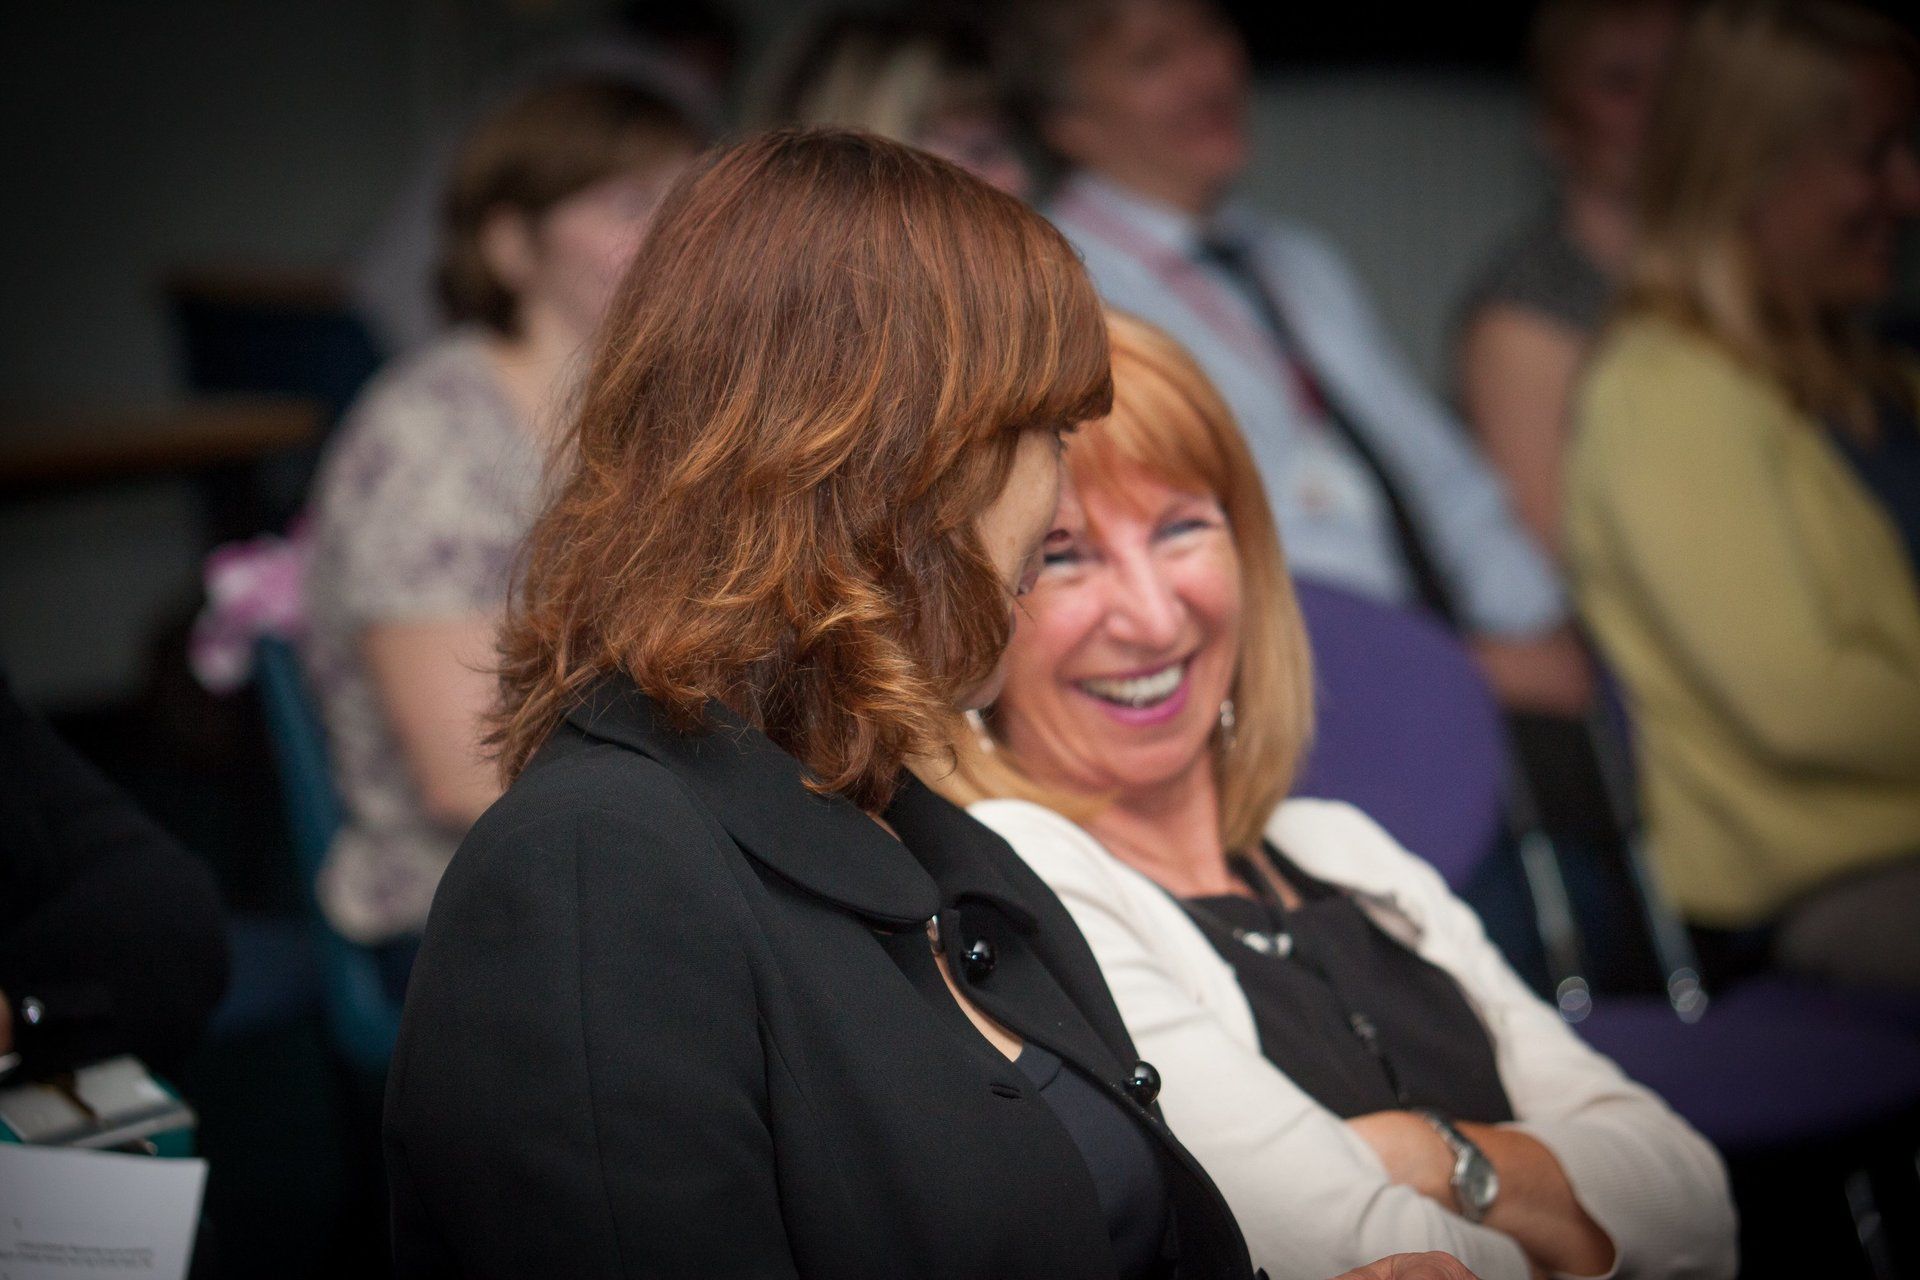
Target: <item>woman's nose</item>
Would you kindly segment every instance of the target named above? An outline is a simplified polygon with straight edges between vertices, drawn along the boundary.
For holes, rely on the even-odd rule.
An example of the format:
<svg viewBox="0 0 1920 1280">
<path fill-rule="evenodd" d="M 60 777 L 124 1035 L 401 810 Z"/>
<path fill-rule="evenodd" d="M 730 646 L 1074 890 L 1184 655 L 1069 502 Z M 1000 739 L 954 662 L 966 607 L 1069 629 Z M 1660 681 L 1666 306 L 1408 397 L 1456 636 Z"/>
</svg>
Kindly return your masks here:
<svg viewBox="0 0 1920 1280">
<path fill-rule="evenodd" d="M 1114 577 L 1108 617 L 1108 629 L 1115 639 L 1141 649 L 1162 649 L 1178 640 L 1184 618 L 1185 606 L 1172 582 L 1148 557 L 1122 564 Z"/>
</svg>

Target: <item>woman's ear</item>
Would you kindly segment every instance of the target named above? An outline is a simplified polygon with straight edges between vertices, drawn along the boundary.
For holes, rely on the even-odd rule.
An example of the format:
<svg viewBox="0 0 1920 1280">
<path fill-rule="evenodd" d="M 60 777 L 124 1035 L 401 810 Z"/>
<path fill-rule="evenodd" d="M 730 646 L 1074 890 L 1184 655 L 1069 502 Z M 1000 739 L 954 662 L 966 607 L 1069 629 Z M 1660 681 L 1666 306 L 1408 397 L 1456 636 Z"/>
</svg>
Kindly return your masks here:
<svg viewBox="0 0 1920 1280">
<path fill-rule="evenodd" d="M 517 296 L 525 292 L 532 282 L 538 260 L 532 220 L 522 211 L 503 206 L 488 214 L 481 227 L 477 241 L 480 253 L 490 274 L 509 292 Z"/>
</svg>

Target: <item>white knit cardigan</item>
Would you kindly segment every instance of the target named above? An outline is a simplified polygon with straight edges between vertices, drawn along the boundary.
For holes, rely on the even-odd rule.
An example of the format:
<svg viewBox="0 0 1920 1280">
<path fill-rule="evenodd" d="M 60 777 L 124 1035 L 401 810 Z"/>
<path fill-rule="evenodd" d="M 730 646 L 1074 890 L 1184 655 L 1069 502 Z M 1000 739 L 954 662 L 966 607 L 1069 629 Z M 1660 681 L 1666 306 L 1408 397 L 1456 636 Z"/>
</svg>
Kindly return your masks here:
<svg viewBox="0 0 1920 1280">
<path fill-rule="evenodd" d="M 1484 1280 L 1528 1280 L 1529 1265 L 1515 1241 L 1388 1180 L 1372 1149 L 1261 1055 L 1253 1015 L 1232 970 L 1183 910 L 1149 879 L 1119 861 L 1085 830 L 1053 811 L 1019 800 L 974 804 L 972 814 L 1002 835 L 1063 900 L 1093 949 L 1139 1052 L 1162 1074 L 1161 1103 L 1170 1126 L 1213 1176 L 1240 1221 L 1255 1262 L 1275 1280 L 1319 1280 L 1395 1252 L 1435 1249 L 1452 1253 Z M 1432 870 L 1357 809 L 1340 802 L 1298 799 L 1282 803 L 1267 826 L 1268 839 L 1309 874 L 1347 891 L 1376 924 L 1454 978 L 1487 1029 L 1517 1124 L 1555 1154 L 1582 1206 L 1614 1242 L 1620 1277 L 1729 1278 L 1736 1268 L 1735 1220 L 1724 1166 L 1713 1147 L 1657 1098 L 1584 1043 L 1519 980 L 1487 938 L 1477 917 Z"/>
</svg>

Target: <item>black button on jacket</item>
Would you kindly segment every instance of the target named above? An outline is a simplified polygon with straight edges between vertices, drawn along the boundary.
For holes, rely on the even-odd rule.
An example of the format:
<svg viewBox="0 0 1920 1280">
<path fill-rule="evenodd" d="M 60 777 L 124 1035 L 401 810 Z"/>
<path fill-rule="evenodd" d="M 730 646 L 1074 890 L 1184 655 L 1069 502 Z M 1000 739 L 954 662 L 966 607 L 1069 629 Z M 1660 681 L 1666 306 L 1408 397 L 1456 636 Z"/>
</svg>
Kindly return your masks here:
<svg viewBox="0 0 1920 1280">
<path fill-rule="evenodd" d="M 887 812 L 905 847 L 846 802 L 806 792 L 798 762 L 721 710 L 713 731 L 683 736 L 656 722 L 651 702 L 623 680 L 600 686 L 465 840 L 439 887 L 412 983 L 387 1095 L 386 1136 L 398 1271 L 404 1277 L 912 1277 L 917 1280 L 1112 1278 L 1116 1269 L 1094 1183 L 1075 1143 L 1021 1072 L 975 1033 L 945 994 L 927 987 L 925 921 L 937 915 L 951 970 L 982 1009 L 1099 1082 L 1153 1136 L 1172 1196 L 1169 1254 L 1180 1277 L 1249 1277 L 1246 1247 L 1219 1193 L 1130 1086 L 1137 1058 L 1093 958 L 1062 906 L 999 838 L 914 782 Z"/>
</svg>

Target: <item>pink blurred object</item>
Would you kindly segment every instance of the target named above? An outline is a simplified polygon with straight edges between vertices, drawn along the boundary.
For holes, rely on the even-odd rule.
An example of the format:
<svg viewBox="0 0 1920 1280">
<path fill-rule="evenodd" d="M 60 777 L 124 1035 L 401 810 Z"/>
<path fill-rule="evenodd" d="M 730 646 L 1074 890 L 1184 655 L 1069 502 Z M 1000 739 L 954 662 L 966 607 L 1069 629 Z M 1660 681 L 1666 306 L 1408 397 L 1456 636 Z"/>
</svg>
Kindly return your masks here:
<svg viewBox="0 0 1920 1280">
<path fill-rule="evenodd" d="M 222 695 L 238 689 L 251 678 L 254 646 L 266 634 L 298 641 L 307 626 L 304 589 L 309 547 L 305 518 L 294 521 L 285 536 L 270 534 L 217 547 L 207 558 L 203 572 L 208 601 L 196 619 L 189 644 L 189 660 L 196 678 L 209 690 Z"/>
</svg>

